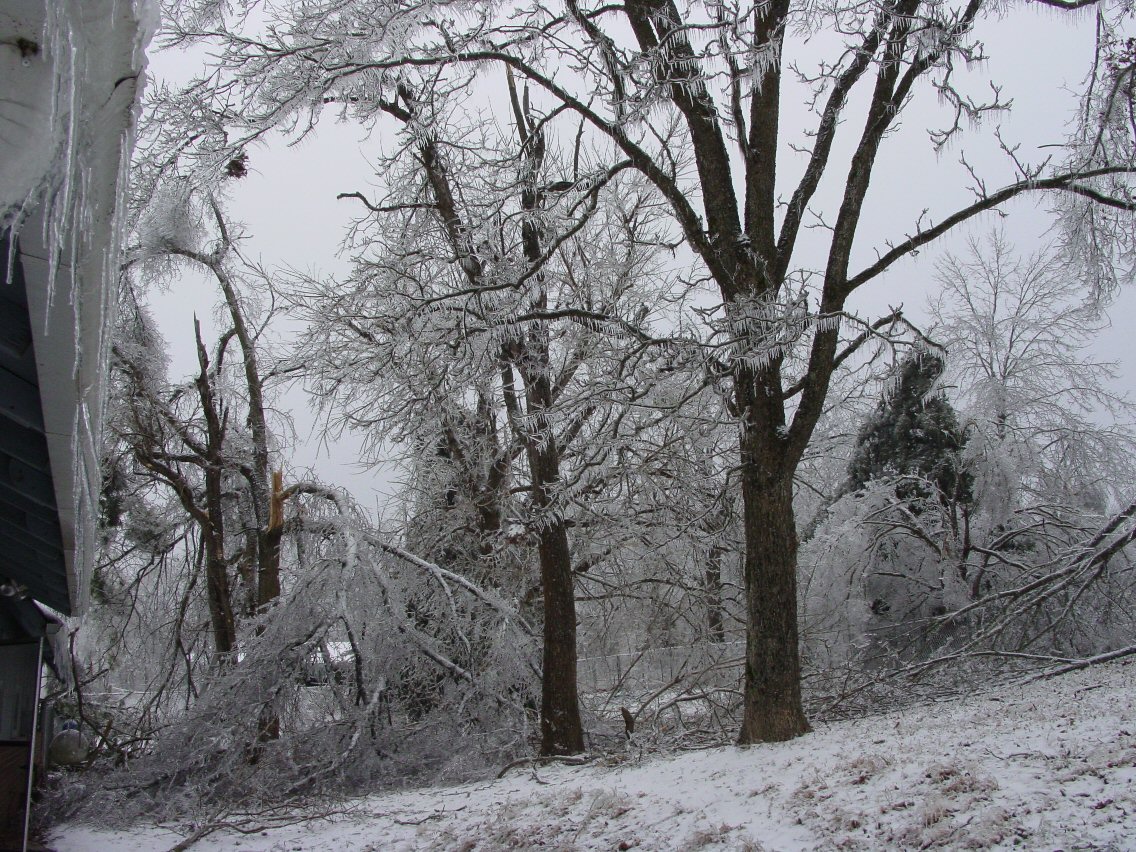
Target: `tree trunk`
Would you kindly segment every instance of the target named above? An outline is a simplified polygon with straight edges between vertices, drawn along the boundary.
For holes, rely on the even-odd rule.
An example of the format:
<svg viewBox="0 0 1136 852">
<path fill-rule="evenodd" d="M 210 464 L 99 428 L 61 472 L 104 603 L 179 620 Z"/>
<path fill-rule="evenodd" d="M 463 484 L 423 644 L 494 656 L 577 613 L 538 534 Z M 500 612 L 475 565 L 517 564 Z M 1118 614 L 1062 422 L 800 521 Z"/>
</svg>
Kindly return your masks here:
<svg viewBox="0 0 1136 852">
<path fill-rule="evenodd" d="M 543 631 L 543 657 L 541 695 L 541 755 L 574 755 L 584 750 L 582 721 L 580 716 L 577 693 L 576 611 L 571 556 L 566 525 L 552 506 L 551 489 L 558 484 L 560 476 L 560 453 L 545 412 L 549 407 L 551 392 L 546 370 L 537 375 L 525 374 L 529 413 L 538 412 L 536 433 L 527 435 L 526 448 L 531 475 L 532 507 L 538 531 L 538 547 L 544 608 Z"/>
<path fill-rule="evenodd" d="M 810 731 L 801 703 L 796 590 L 797 540 L 793 508 L 791 473 L 769 478 L 760 474 L 779 463 L 770 457 L 778 447 L 763 447 L 751 423 L 743 436 L 743 457 L 753 452 L 758 463 L 743 464 L 744 531 L 746 546 L 744 573 L 747 611 L 747 631 L 743 720 L 739 744 L 787 740 Z"/>
<path fill-rule="evenodd" d="M 540 532 L 539 553 L 544 602 L 543 663 L 541 706 L 541 755 L 575 754 L 584 751 L 583 731 L 577 696 L 576 612 L 570 554 L 566 530 L 562 522 L 556 521 Z"/>
<path fill-rule="evenodd" d="M 545 756 L 575 754 L 584 751 L 583 730 L 577 695 L 576 613 L 571 554 L 566 524 L 553 505 L 553 491 L 560 483 L 560 451 L 547 414 L 552 402 L 547 343 L 529 341 L 523 350 L 526 356 L 518 366 L 525 384 L 528 415 L 534 421 L 519 433 L 524 441 L 531 479 L 531 509 L 537 534 L 544 613 L 543 626 L 543 661 L 541 685 L 541 754 Z M 502 377 L 507 406 L 515 427 L 521 430 L 511 367 L 504 363 Z"/>
<path fill-rule="evenodd" d="M 229 662 L 236 643 L 235 621 L 231 605 L 231 595 L 226 562 L 213 531 L 208 528 L 202 530 L 202 535 L 207 538 L 205 549 L 205 567 L 207 595 L 215 648 L 219 659 L 223 662 Z"/>
<path fill-rule="evenodd" d="M 229 662 L 236 643 L 236 633 L 225 548 L 225 515 L 222 474 L 224 467 L 222 448 L 225 437 L 225 428 L 216 401 L 210 373 L 208 356 L 201 335 L 200 325 L 195 316 L 194 325 L 200 371 L 195 381 L 206 426 L 205 456 L 203 465 L 205 485 L 205 511 L 197 516 L 205 546 L 207 585 L 216 650 L 221 661 Z M 192 504 L 188 489 L 183 485 L 182 501 L 188 510 Z"/>
<path fill-rule="evenodd" d="M 258 611 L 261 616 L 280 596 L 280 564 L 284 501 L 283 474 L 280 470 L 272 472 L 272 490 L 269 498 L 268 521 L 266 528 L 260 533 L 260 567 L 258 573 Z M 280 718 L 271 703 L 266 703 L 261 709 L 258 719 L 257 742 L 275 741 L 280 735 Z M 257 626 L 257 634 L 262 635 L 266 626 L 262 623 Z"/>
<path fill-rule="evenodd" d="M 283 513 L 284 505 L 283 472 L 279 470 L 271 472 L 271 492 L 268 498 L 268 522 L 260 534 L 258 543 L 260 554 L 258 570 L 258 585 L 257 594 L 258 610 L 262 612 L 279 598 L 281 590 L 280 577 L 281 544 L 284 525 Z"/>
</svg>

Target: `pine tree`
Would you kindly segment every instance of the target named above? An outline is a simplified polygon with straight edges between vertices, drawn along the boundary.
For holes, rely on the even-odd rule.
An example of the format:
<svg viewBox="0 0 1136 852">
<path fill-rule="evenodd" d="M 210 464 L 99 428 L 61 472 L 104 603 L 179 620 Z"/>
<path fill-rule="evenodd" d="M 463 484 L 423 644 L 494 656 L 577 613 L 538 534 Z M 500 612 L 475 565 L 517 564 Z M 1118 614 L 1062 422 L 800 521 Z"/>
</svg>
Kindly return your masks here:
<svg viewBox="0 0 1136 852">
<path fill-rule="evenodd" d="M 895 491 L 901 499 L 914 501 L 932 498 L 927 482 L 937 486 L 939 500 L 969 504 L 973 498 L 973 478 L 961 468 L 960 455 L 967 440 L 953 407 L 936 386 L 945 366 L 941 357 L 927 352 L 915 352 L 899 365 L 895 388 L 881 399 L 876 411 L 861 428 L 849 467 L 845 493 L 859 491 L 872 481 L 888 478 L 900 479 Z"/>
</svg>

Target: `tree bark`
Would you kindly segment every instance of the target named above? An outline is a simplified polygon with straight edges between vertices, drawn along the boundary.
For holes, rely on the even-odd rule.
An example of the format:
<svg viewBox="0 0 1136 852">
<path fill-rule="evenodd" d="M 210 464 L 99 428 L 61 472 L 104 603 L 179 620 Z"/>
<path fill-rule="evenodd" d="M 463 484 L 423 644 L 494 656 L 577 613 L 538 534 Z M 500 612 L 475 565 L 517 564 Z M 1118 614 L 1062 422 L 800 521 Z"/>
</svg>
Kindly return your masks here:
<svg viewBox="0 0 1136 852">
<path fill-rule="evenodd" d="M 742 456 L 753 456 L 750 464 L 742 464 L 742 482 L 746 547 L 744 570 L 747 613 L 747 630 L 743 722 L 739 738 L 739 744 L 788 740 L 810 730 L 801 702 L 796 576 L 798 543 L 792 499 L 792 471 L 766 477 L 761 473 L 782 467 L 768 438 L 759 434 L 754 424 L 744 424 Z"/>
<path fill-rule="evenodd" d="M 271 492 L 268 499 L 268 522 L 259 535 L 260 557 L 260 568 L 258 572 L 258 604 L 261 611 L 273 603 L 281 594 L 280 573 L 281 545 L 284 526 L 284 504 L 283 473 L 280 469 L 271 473 Z"/>
<path fill-rule="evenodd" d="M 200 325 L 195 316 L 194 325 L 200 372 L 195 381 L 206 425 L 205 457 L 202 465 L 205 483 L 205 518 L 199 518 L 205 548 L 208 597 L 217 654 L 222 661 L 228 661 L 236 645 L 236 633 L 225 548 L 225 536 L 223 490 L 224 461 L 222 452 L 225 436 L 225 427 L 218 408 L 210 374 L 208 357 L 201 335 Z"/>
<path fill-rule="evenodd" d="M 525 384 L 528 414 L 535 419 L 533 430 L 522 432 L 531 476 L 531 508 L 537 535 L 544 612 L 541 693 L 541 754 L 545 756 L 575 754 L 584 751 L 583 730 L 577 695 L 576 609 L 571 555 L 566 524 L 553 505 L 553 490 L 560 480 L 560 452 L 547 414 L 552 398 L 546 347 L 530 343 L 522 348 L 538 367 L 535 372 L 523 367 L 520 371 Z M 515 396 L 508 370 L 503 373 L 505 393 L 515 409 Z"/>
<path fill-rule="evenodd" d="M 212 529 L 205 529 L 201 532 L 208 540 L 205 546 L 206 556 L 205 565 L 207 596 L 214 643 L 219 660 L 229 661 L 236 643 L 235 621 L 231 605 L 231 594 L 226 564 Z"/>
<path fill-rule="evenodd" d="M 260 561 L 261 568 L 258 574 L 258 597 L 259 607 L 262 612 L 280 596 L 280 562 L 284 504 L 283 472 L 278 470 L 272 473 L 271 494 L 269 498 L 268 523 L 259 535 L 261 548 Z M 271 703 L 266 703 L 261 709 L 258 719 L 257 741 L 261 743 L 278 739 L 280 735 L 280 718 Z M 262 635 L 266 626 L 262 623 L 257 626 L 257 634 Z"/>
<path fill-rule="evenodd" d="M 543 662 L 541 705 L 541 754 L 546 756 L 575 754 L 584 751 L 583 730 L 577 695 L 577 659 L 575 598 L 567 531 L 562 521 L 556 521 L 541 532 L 539 546 L 542 585 L 544 593 Z"/>
</svg>

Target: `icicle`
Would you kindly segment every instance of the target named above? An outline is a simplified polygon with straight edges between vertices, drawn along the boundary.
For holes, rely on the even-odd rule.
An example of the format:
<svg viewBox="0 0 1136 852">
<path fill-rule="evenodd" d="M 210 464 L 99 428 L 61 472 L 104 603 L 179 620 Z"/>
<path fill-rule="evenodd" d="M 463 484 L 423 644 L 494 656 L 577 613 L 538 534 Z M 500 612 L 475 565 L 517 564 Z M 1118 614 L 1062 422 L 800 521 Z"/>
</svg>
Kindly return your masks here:
<svg viewBox="0 0 1136 852">
<path fill-rule="evenodd" d="M 131 0 L 44 0 L 42 18 L 30 23 L 40 29 L 32 66 L 22 81 L 34 120 L 19 147 L 30 156 L 16 163 L 14 185 L 5 186 L 4 215 L 15 235 L 33 212 L 40 218 L 38 233 L 47 274 L 36 293 L 40 300 L 34 330 L 50 349 L 44 358 L 71 359 L 66 387 L 54 388 L 55 400 L 66 402 L 47 426 L 53 434 L 70 434 L 71 470 L 55 469 L 65 536 L 75 535 L 75 589 L 80 598 L 94 546 L 93 524 L 99 485 L 98 461 L 108 359 L 106 322 L 114 306 L 123 225 L 121 219 L 137 107 L 135 85 L 144 61 L 143 50 L 155 20 L 152 0 L 138 3 L 150 27 L 134 26 L 135 17 L 118 7 Z M 17 242 L 13 239 L 5 264 L 10 277 Z"/>
</svg>

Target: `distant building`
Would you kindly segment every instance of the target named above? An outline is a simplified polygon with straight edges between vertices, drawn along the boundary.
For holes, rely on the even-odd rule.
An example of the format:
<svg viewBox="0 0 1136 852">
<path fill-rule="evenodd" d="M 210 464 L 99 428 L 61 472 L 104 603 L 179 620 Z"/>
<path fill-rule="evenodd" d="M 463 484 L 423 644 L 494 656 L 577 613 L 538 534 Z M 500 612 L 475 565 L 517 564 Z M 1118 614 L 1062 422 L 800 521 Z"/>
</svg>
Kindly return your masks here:
<svg viewBox="0 0 1136 852">
<path fill-rule="evenodd" d="M 0 321 L 0 850 L 27 848 L 27 807 L 36 730 L 40 667 L 52 654 L 47 638 L 54 619 L 41 605 L 63 615 L 78 615 L 86 607 L 93 554 L 100 479 L 98 459 L 106 370 L 108 321 L 114 301 L 120 245 L 119 201 L 125 188 L 148 34 L 142 20 L 156 19 L 156 10 L 145 0 L 0 0 Z"/>
</svg>

